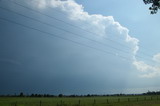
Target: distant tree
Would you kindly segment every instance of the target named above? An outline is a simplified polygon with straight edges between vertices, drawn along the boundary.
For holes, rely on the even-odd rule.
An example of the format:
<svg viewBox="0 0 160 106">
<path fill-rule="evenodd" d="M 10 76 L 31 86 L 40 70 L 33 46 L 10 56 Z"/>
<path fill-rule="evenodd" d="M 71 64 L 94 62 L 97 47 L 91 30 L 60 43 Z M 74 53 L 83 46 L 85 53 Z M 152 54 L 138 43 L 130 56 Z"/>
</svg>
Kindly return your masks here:
<svg viewBox="0 0 160 106">
<path fill-rule="evenodd" d="M 155 14 L 159 11 L 157 10 L 160 9 L 160 0 L 144 0 L 142 1 L 146 4 L 152 4 L 151 8 L 150 6 L 149 9 L 151 12 L 151 14 Z"/>
<path fill-rule="evenodd" d="M 63 97 L 63 94 L 59 94 L 58 97 Z"/>
<path fill-rule="evenodd" d="M 24 96 L 23 92 L 21 92 L 19 96 L 22 97 Z"/>
<path fill-rule="evenodd" d="M 40 94 L 38 94 L 37 97 L 42 97 L 42 95 Z"/>
<path fill-rule="evenodd" d="M 38 94 L 33 95 L 36 97 L 38 97 Z"/>
<path fill-rule="evenodd" d="M 36 95 L 32 94 L 31 93 L 31 97 L 34 97 Z"/>
<path fill-rule="evenodd" d="M 69 97 L 76 97 L 76 95 L 72 94 L 74 95 L 70 95 Z"/>
<path fill-rule="evenodd" d="M 88 94 L 87 93 L 87 97 L 90 97 L 92 95 Z"/>
</svg>

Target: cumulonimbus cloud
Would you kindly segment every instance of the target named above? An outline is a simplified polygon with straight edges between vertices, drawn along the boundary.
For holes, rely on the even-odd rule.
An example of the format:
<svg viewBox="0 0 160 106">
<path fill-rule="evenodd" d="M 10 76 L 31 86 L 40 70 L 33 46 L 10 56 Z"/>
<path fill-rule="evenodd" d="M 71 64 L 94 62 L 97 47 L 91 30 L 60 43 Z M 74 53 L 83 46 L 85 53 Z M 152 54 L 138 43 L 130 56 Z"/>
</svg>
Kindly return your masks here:
<svg viewBox="0 0 160 106">
<path fill-rule="evenodd" d="M 116 37 L 119 39 L 121 39 L 121 42 L 130 48 L 129 53 L 130 51 L 132 61 L 132 65 L 134 65 L 135 66 L 137 70 L 141 71 L 144 73 L 140 76 L 143 77 L 152 78 L 158 75 L 159 75 L 160 71 L 159 72 L 160 68 L 159 68 L 156 66 L 151 65 L 147 64 L 143 61 L 138 61 L 136 58 L 137 50 L 138 52 L 139 48 L 138 44 L 139 40 L 129 35 L 129 30 L 121 25 L 120 24 L 120 23 L 115 21 L 113 17 L 114 16 L 105 16 L 98 14 L 92 14 L 92 15 L 85 11 L 83 6 L 78 4 L 73 0 L 32 0 L 32 4 L 35 6 L 40 9 L 44 9 L 49 7 L 56 8 L 63 12 L 65 12 L 65 14 L 67 14 L 68 19 L 72 20 L 70 21 L 86 23 L 88 24 L 84 26 L 81 27 L 86 30 L 90 30 L 98 36 L 104 38 L 102 37 L 106 37 L 112 39 L 112 37 Z M 158 54 L 152 57 L 155 62 L 160 62 L 160 54 Z"/>
</svg>

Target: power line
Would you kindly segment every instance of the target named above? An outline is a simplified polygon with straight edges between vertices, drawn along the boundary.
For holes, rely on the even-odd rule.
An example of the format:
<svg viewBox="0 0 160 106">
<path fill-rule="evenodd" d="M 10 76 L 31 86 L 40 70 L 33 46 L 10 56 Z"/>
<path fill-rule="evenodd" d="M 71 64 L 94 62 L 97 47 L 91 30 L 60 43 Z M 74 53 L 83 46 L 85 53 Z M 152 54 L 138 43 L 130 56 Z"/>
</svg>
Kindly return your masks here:
<svg viewBox="0 0 160 106">
<path fill-rule="evenodd" d="M 97 35 L 96 36 L 98 35 L 92 32 L 87 30 L 80 27 L 67 22 L 59 19 L 55 17 L 49 15 L 36 10 L 23 5 L 18 3 L 14 1 L 8 0 L 10 1 L 16 5 L 20 6 L 27 9 L 40 14 L 45 16 L 56 20 L 60 22 L 62 22 L 75 28 L 81 29 L 82 30 L 93 35 Z M 131 48 L 125 45 L 113 40 L 109 38 L 103 37 L 104 39 L 115 43 L 122 46 L 126 47 L 127 49 L 131 49 Z M 152 56 L 145 53 L 141 51 L 140 53 L 141 53 L 152 58 Z M 60 12 L 59 10 L 58 12 Z"/>
<path fill-rule="evenodd" d="M 38 13 L 42 15 L 53 19 L 66 24 L 78 29 L 82 29 L 81 30 L 89 33 L 93 35 L 97 35 L 96 36 L 98 35 L 92 32 L 82 28 L 76 25 L 74 25 L 65 21 L 59 19 L 55 17 L 51 16 L 47 14 L 45 14 L 41 12 L 36 10 L 23 5 L 18 3 L 14 1 L 10 1 L 13 3 L 17 5 L 27 9 L 34 12 Z M 105 38 L 105 40 L 108 40 L 116 43 L 124 46 L 124 45 L 118 42 L 112 40 L 108 38 Z M 128 46 L 127 47 L 130 49 Z"/>
<path fill-rule="evenodd" d="M 113 49 L 120 51 L 120 48 L 119 50 L 116 48 L 110 47 Z M 137 56 L 137 57 L 145 59 L 146 58 L 140 57 L 142 56 Z M 24 16 L 24 15 L 18 13 L 18 15 Z M 125 52 L 121 50 L 123 53 L 127 53 Z M 30 19 L 34 19 L 35 20 L 34 18 L 30 18 Z M 1 9 L 5 9 L 3 8 L 1 8 L 0 6 Z M 12 10 L 7 10 L 10 11 Z M 29 18 L 28 16 L 27 18 Z M 25 17 L 26 17 L 27 16 L 25 16 Z M 40 22 L 41 22 L 41 21 L 40 20 Z M 44 22 L 43 23 L 44 25 Z M 73 34 L 73 33 L 72 32 L 72 34 Z M 95 41 L 94 40 L 94 42 L 95 42 Z M 100 42 L 99 41 L 99 43 L 100 43 Z"/>
<path fill-rule="evenodd" d="M 26 18 L 28 18 L 35 21 L 39 22 L 43 24 L 47 24 L 46 25 L 56 28 L 52 24 L 49 24 L 36 19 L 29 17 L 14 11 L 7 9 L 6 9 L 2 7 L 0 7 L 2 9 L 7 11 L 12 12 L 18 15 L 22 16 Z M 82 37 L 81 35 L 77 34 L 80 36 L 81 36 L 81 38 L 84 38 L 90 40 L 99 44 L 105 45 L 104 44 L 95 40 L 87 38 L 88 37 Z M 62 30 L 71 34 L 75 35 L 75 33 L 71 32 L 61 28 L 57 27 L 56 27 L 57 28 L 60 30 Z M 123 51 L 123 50 L 115 48 L 111 46 L 110 47 L 110 48 L 120 51 L 122 51 L 123 53 L 127 53 Z M 145 58 L 142 57 L 137 55 L 137 57 L 145 59 Z"/>
<path fill-rule="evenodd" d="M 55 34 L 50 33 L 45 31 L 43 31 L 39 29 L 35 28 L 22 24 L 15 21 L 0 17 L 1 20 L 14 24 L 27 28 L 33 30 L 46 34 L 52 37 L 54 37 L 62 39 L 76 44 L 81 46 L 86 47 L 97 50 L 98 51 L 102 52 L 106 54 L 114 55 L 115 57 L 115 54 L 111 52 L 104 50 L 93 47 L 79 42 L 77 42 L 73 40 L 62 37 Z M 124 59 L 127 60 L 128 60 L 128 58 L 118 55 L 119 57 Z"/>
<path fill-rule="evenodd" d="M 94 42 L 101 45 L 110 47 L 111 48 L 119 51 L 124 52 L 124 51 L 118 48 L 116 48 L 113 46 L 100 42 L 96 40 L 91 39 L 87 37 L 82 36 L 79 34 L 74 33 L 70 31 L 64 29 L 51 24 L 38 20 L 39 19 L 32 18 L 28 16 L 24 15 L 14 11 L 1 7 L 0 8 L 0 9 L 7 10 L 5 11 L 12 12 L 13 13 L 21 16 L 32 20 L 38 22 L 42 24 L 44 24 L 53 28 L 57 28 L 56 29 L 64 31 L 71 34 L 75 36 L 77 36 L 81 38 L 86 39 L 90 41 Z M 125 53 L 130 53 L 127 51 L 125 51 Z"/>
<path fill-rule="evenodd" d="M 43 22 L 34 18 L 32 18 L 27 16 L 14 11 L 1 7 L 0 8 L 0 9 L 7 10 L 5 11 L 11 12 L 17 15 L 19 15 L 26 18 L 33 20 L 42 24 L 44 24 L 57 29 L 64 31 L 71 34 L 75 36 L 79 36 L 77 37 L 83 38 L 89 40 L 98 44 L 100 44 L 104 46 L 106 46 L 105 44 L 100 42 L 86 37 L 82 37 L 81 35 L 74 33 L 70 31 L 68 31 L 64 29 L 54 26 L 54 25 Z M 127 54 L 130 53 L 122 50 L 109 45 L 107 46 L 110 47 L 111 48 L 122 52 Z M 137 55 L 137 57 L 145 59 L 145 58 L 142 57 Z"/>
<path fill-rule="evenodd" d="M 119 44 L 119 45 L 125 46 L 127 49 L 130 49 L 131 48 L 125 45 L 120 43 L 120 42 L 115 41 L 109 38 L 103 37 L 104 39 Z M 84 29 L 76 25 L 74 25 L 75 26 L 78 28 L 82 30 L 83 30 L 89 33 L 91 33 L 91 34 L 98 35 L 96 33 L 93 33 L 93 32 Z M 64 16 L 68 16 L 67 15 L 61 11 L 55 8 L 54 8 L 54 11 L 57 11 L 57 13 L 64 15 Z M 140 53 L 144 54 L 145 55 L 149 56 L 149 57 L 152 57 L 153 56 L 142 51 Z M 148 50 L 148 48 L 146 48 L 143 46 L 142 45 L 138 45 L 141 46 L 142 49 L 144 48 L 144 51 L 146 49 Z M 118 37 L 118 36 L 114 36 L 115 38 L 121 39 L 121 37 Z M 50 7 L 49 6 L 45 6 L 48 7 L 49 9 L 53 9 L 53 8 Z M 90 23 L 87 22 L 87 23 L 85 23 L 83 22 L 84 24 L 86 24 L 86 25 Z M 16 2 L 15 3 L 19 4 L 19 5 L 22 5 Z M 34 1 L 34 0 L 31 1 Z M 13 2 L 14 2 L 14 1 Z M 23 5 L 24 6 L 24 5 Z M 26 7 L 26 6 L 25 6 Z M 72 25 L 73 25 L 73 24 Z"/>
</svg>

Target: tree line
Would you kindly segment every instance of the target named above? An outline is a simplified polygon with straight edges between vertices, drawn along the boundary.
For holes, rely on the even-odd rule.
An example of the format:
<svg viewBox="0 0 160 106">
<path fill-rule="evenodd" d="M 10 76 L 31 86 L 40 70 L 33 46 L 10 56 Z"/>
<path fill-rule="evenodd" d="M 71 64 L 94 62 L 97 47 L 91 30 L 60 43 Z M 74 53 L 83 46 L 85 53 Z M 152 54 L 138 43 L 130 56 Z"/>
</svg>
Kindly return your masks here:
<svg viewBox="0 0 160 106">
<path fill-rule="evenodd" d="M 61 94 L 57 95 L 45 94 L 39 94 L 35 93 L 34 95 L 34 93 L 30 94 L 25 94 L 22 92 L 18 93 L 20 94 L 8 95 L 10 94 L 6 95 L 0 95 L 0 97 L 95 97 L 102 96 L 100 97 L 105 96 L 129 96 L 144 95 L 160 95 L 160 91 L 148 91 L 148 92 L 140 94 L 106 94 L 102 95 L 94 94 L 80 95 L 73 94 L 71 95 L 67 95 Z"/>
<path fill-rule="evenodd" d="M 143 93 L 143 95 L 160 95 L 160 91 L 148 91 L 147 93 Z"/>
</svg>

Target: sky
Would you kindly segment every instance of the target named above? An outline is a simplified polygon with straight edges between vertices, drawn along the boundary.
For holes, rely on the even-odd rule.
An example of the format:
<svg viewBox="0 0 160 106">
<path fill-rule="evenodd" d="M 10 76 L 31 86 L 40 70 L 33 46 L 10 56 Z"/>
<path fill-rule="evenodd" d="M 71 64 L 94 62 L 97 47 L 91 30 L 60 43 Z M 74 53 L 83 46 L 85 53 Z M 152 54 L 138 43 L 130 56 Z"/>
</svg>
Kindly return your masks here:
<svg viewBox="0 0 160 106">
<path fill-rule="evenodd" d="M 145 5 L 142 0 L 123 0 L 119 1 L 115 0 L 27 0 L 23 1 L 15 0 L 0 0 L 0 94 L 13 94 L 21 92 L 28 94 L 34 93 L 57 94 L 63 93 L 64 94 L 102 94 L 125 93 L 141 93 L 149 91 L 158 91 L 160 88 L 159 79 L 160 81 L 160 50 L 159 45 L 160 33 L 158 19 L 160 18 L 159 13 L 152 15 L 148 9 L 150 5 Z"/>
</svg>

